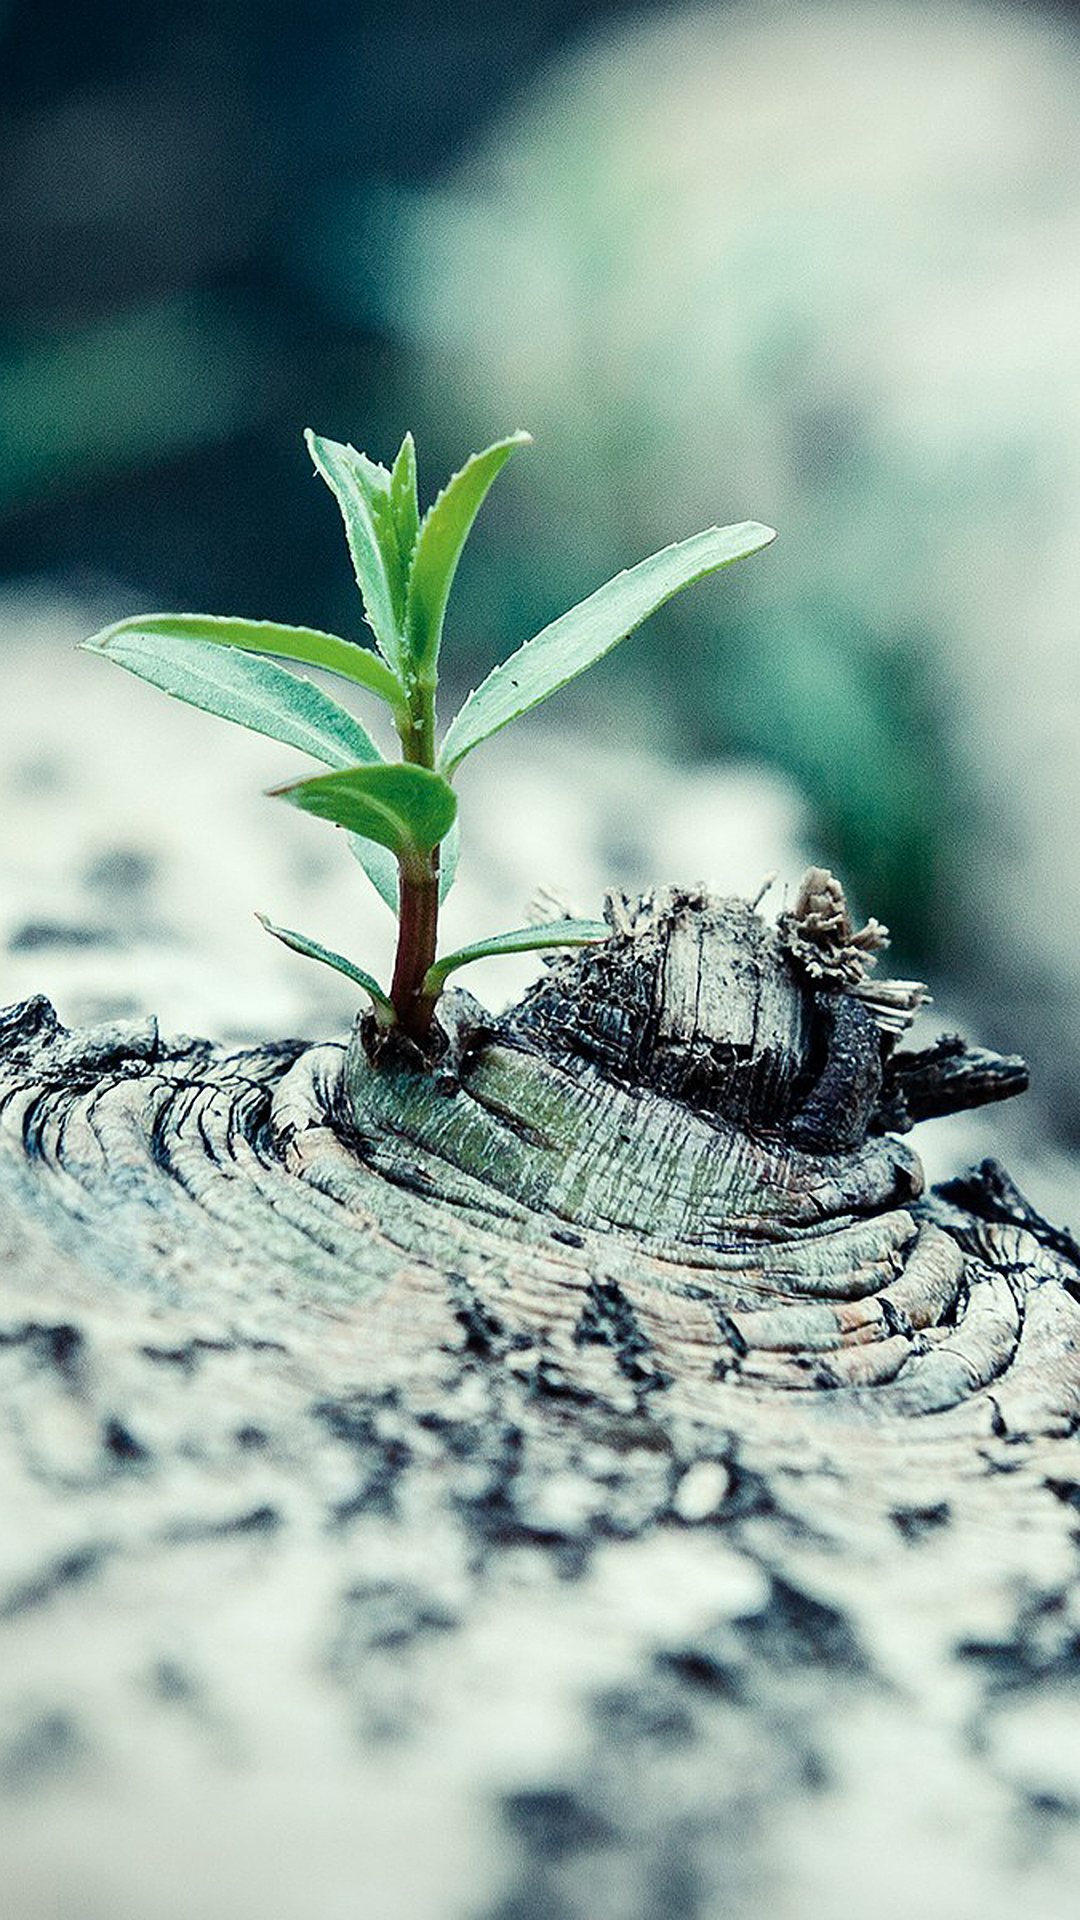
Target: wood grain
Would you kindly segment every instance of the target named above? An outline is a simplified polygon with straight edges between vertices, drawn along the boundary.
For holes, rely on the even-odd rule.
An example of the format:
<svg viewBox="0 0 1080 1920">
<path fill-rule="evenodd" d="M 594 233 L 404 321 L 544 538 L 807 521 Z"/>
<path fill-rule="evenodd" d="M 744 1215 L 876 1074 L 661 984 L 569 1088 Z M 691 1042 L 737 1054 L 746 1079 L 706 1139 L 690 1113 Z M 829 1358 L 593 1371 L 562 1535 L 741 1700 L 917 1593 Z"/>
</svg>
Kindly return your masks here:
<svg viewBox="0 0 1080 1920">
<path fill-rule="evenodd" d="M 1075 1674 L 1080 1615 L 1075 1542 L 1080 1492 L 1080 1274 L 1066 1243 L 992 1177 L 927 1197 L 910 1143 L 872 1132 L 844 1154 L 813 1154 L 745 1118 L 764 1087 L 794 1114 L 807 1093 L 800 1067 L 724 1082 L 713 1046 L 702 1107 L 672 1095 L 672 1019 L 655 1024 L 664 1066 L 645 1087 L 536 1038 L 571 974 L 560 969 L 464 1063 L 454 1089 L 363 1074 L 362 1047 L 166 1042 L 149 1019 L 68 1033 L 40 998 L 0 1014 L 0 1224 L 5 1522 L 0 1533 L 0 1741 L 6 1887 L 19 1918 L 379 1914 L 381 1920 L 711 1920 L 714 1915 L 1066 1915 L 1080 1864 Z M 814 1023 L 771 998 L 773 1024 L 801 1053 Z"/>
</svg>

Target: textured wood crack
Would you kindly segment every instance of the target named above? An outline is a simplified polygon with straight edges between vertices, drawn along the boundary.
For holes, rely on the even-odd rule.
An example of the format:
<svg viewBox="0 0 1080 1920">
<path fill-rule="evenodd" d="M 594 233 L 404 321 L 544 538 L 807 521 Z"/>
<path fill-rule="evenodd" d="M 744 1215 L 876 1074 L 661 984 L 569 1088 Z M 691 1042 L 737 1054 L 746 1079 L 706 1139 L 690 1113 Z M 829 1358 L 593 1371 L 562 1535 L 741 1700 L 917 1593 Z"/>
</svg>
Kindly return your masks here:
<svg viewBox="0 0 1080 1920">
<path fill-rule="evenodd" d="M 188 1910 L 237 1917 L 368 1906 L 415 1920 L 628 1920 L 725 1915 L 825 1916 L 808 1887 L 842 1884 L 878 1912 L 966 1911 L 1058 1910 L 1075 1880 L 1080 1779 L 1062 1714 L 1078 1647 L 1076 1513 L 1080 1503 L 1080 1303 L 1072 1242 L 1037 1216 L 997 1168 L 927 1196 L 911 1144 L 876 1131 L 866 1088 L 843 1100 L 815 981 L 793 1016 L 778 973 L 766 994 L 745 974 L 767 1073 L 716 1032 L 722 1005 L 679 988 L 695 1037 L 651 1014 L 656 1053 L 635 1090 L 614 1042 L 642 1051 L 642 1027 L 620 989 L 580 1050 L 565 1039 L 568 970 L 560 964 L 515 1018 L 459 1061 L 456 1085 L 368 1069 L 358 1044 L 221 1051 L 199 1041 L 163 1042 L 152 1022 L 68 1035 L 40 1000 L 0 1015 L 0 1396 L 5 1524 L 0 1531 L 0 1816 L 15 1910 L 129 1920 L 169 1909 L 181 1843 Z M 840 1106 L 844 1151 L 806 1145 L 815 1089 L 818 1117 Z M 658 938 L 665 980 L 680 971 Z"/>
</svg>

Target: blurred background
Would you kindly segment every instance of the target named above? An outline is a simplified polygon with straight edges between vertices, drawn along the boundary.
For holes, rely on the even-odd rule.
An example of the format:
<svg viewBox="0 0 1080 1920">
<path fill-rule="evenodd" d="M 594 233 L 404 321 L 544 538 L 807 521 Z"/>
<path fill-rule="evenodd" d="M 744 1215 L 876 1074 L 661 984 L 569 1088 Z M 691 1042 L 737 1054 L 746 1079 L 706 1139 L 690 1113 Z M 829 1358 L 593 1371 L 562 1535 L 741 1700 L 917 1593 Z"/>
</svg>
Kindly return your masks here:
<svg viewBox="0 0 1080 1920">
<path fill-rule="evenodd" d="M 475 446 L 521 424 L 537 436 L 494 493 L 457 580 L 447 643 L 457 689 L 611 572 L 704 525 L 753 516 L 780 528 L 774 549 L 676 603 L 570 694 L 499 760 L 499 818 L 477 819 L 486 878 L 466 907 L 549 881 L 591 912 L 597 886 L 702 877 L 734 889 L 776 864 L 790 885 L 804 856 L 830 862 L 896 936 L 895 966 L 922 972 L 982 1040 L 1031 1054 L 1046 1126 L 1067 1146 L 1080 1139 L 1080 872 L 1073 848 L 1080 788 L 1080 7 L 804 3 L 432 5 L 419 0 L 230 0 L 163 8 L 11 0 L 0 6 L 0 444 L 0 671 L 4 671 L 0 922 L 13 992 L 70 986 L 65 1017 L 84 1012 L 67 965 L 97 943 L 100 1012 L 140 1000 L 139 943 L 160 955 L 182 920 L 203 965 L 206 1015 L 239 1032 L 246 1023 L 208 984 L 227 971 L 251 1017 L 319 1020 L 346 1007 L 336 982 L 259 946 L 248 905 L 290 918 L 289 898 L 253 896 L 247 873 L 267 835 L 258 789 L 287 774 L 281 750 L 239 741 L 70 651 L 79 633 L 123 613 L 166 604 L 306 622 L 359 636 L 357 604 L 333 503 L 311 473 L 299 434 L 306 423 L 387 459 L 412 425 L 426 498 Z M 297 885 L 342 864 L 321 828 L 274 820 Z M 166 845 L 188 891 L 164 903 L 152 877 Z M 187 1015 L 183 944 L 173 950 L 171 1025 Z M 335 896 L 315 935 L 348 946 Z M 288 981 L 255 1013 L 248 975 Z M 346 870 L 340 902 L 365 884 Z"/>
</svg>

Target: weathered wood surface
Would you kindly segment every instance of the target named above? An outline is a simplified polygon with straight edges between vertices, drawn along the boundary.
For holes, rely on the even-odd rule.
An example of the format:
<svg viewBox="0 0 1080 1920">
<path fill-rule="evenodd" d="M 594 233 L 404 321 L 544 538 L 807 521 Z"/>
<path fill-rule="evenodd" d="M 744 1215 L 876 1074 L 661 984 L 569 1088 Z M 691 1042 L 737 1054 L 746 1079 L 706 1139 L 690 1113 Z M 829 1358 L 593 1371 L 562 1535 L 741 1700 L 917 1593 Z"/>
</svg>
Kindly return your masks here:
<svg viewBox="0 0 1080 1920">
<path fill-rule="evenodd" d="M 667 1143 L 651 1217 L 591 1181 L 574 1192 L 529 1186 L 543 1128 L 520 1120 L 521 1075 L 534 1085 L 536 1021 L 511 1022 L 460 1064 L 458 1088 L 366 1115 L 356 1046 L 216 1048 L 162 1040 L 152 1020 L 66 1034 L 45 1002 L 4 1015 L 0 1076 L 0 1237 L 6 1464 L 0 1607 L 6 1886 L 19 1916 L 376 1915 L 392 1920 L 718 1920 L 719 1915 L 1064 1916 L 1073 1912 L 1079 1857 L 1077 1508 L 1080 1504 L 1080 1274 L 1069 1249 L 997 1179 L 927 1203 L 910 1143 L 869 1133 L 879 1086 L 841 1156 L 744 1130 L 741 1184 L 761 1187 L 765 1151 L 776 1205 L 763 1233 L 694 1228 L 692 1197 L 675 1202 L 689 1128 L 731 1141 L 729 1059 L 693 1054 L 711 1118 L 678 1107 L 668 1084 L 592 1106 L 582 1142 L 602 1111 Z M 507 1130 L 486 1179 L 462 1162 L 444 1116 L 468 1100 Z M 816 1089 L 782 1076 L 792 1123 Z"/>
</svg>

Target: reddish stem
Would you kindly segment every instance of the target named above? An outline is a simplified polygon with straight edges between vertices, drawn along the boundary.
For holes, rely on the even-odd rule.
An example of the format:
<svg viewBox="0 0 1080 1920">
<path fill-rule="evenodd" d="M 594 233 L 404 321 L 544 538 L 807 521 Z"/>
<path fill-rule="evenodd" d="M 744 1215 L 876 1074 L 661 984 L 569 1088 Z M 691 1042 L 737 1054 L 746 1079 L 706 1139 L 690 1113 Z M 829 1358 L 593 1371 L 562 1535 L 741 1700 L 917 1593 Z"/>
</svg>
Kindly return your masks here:
<svg viewBox="0 0 1080 1920">
<path fill-rule="evenodd" d="M 420 1045 L 428 1038 L 437 995 L 422 992 L 424 977 L 436 958 L 439 898 L 438 848 L 429 855 L 423 868 L 407 869 L 403 862 L 399 870 L 399 916 L 397 948 L 390 996 L 402 1031 Z"/>
</svg>

